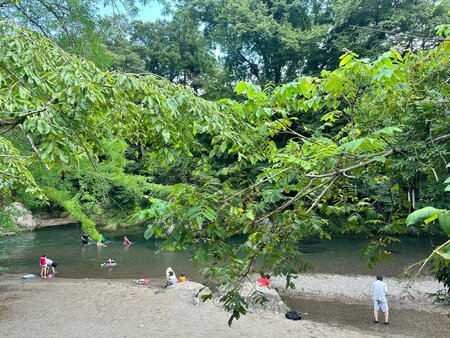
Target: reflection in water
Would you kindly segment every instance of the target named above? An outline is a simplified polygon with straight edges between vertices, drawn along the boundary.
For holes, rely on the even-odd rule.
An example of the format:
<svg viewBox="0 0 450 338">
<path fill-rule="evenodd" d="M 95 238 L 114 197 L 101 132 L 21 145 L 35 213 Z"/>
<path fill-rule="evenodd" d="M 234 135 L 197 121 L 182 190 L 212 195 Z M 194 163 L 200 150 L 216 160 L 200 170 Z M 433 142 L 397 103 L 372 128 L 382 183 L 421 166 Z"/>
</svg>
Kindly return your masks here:
<svg viewBox="0 0 450 338">
<path fill-rule="evenodd" d="M 42 254 L 46 254 L 58 263 L 58 277 L 83 278 L 154 278 L 163 279 L 168 266 L 173 267 L 176 272 L 184 272 L 190 280 L 204 281 L 199 272 L 200 267 L 191 262 L 192 253 L 188 251 L 174 252 L 165 251 L 157 253 L 158 240 L 145 240 L 143 236 L 144 228 L 127 229 L 105 234 L 108 240 L 107 247 L 97 247 L 95 243 L 83 246 L 80 239 L 82 232 L 76 225 L 69 225 L 42 229 L 37 231 L 16 236 L 0 238 L 0 265 L 8 268 L 11 273 L 38 273 L 39 268 L 38 259 Z M 365 267 L 364 261 L 358 253 L 364 243 L 364 239 L 356 237 L 336 237 L 331 240 L 305 240 L 300 243 L 301 249 L 304 253 L 304 260 L 313 264 L 316 272 L 320 272 L 344 274 L 366 274 L 381 273 L 387 276 L 394 276 L 400 274 L 404 267 L 422 259 L 430 253 L 432 246 L 428 238 L 403 237 L 401 243 L 395 243 L 392 248 L 396 253 L 393 260 L 383 263 L 372 272 Z M 101 268 L 100 264 L 110 258 L 117 262 L 117 266 L 110 268 Z M 133 243 L 130 247 L 123 245 L 123 235 L 127 235 Z M 243 238 L 236 238 L 235 243 L 242 243 Z M 442 239 L 435 239 L 435 244 L 440 243 Z"/>
<path fill-rule="evenodd" d="M 443 243 L 446 239 L 442 237 L 436 237 L 432 240 L 427 237 L 417 238 L 419 237 L 400 236 L 401 243 L 392 243 L 388 249 L 392 252 L 391 258 L 379 264 L 371 272 L 367 267 L 364 258 L 360 256 L 360 251 L 363 247 L 365 243 L 364 238 L 353 236 L 336 236 L 331 240 L 310 239 L 300 242 L 301 251 L 304 252 L 304 260 L 314 265 L 314 271 L 321 273 L 343 274 L 347 275 L 352 274 L 382 274 L 386 276 L 399 276 L 406 267 L 427 257 L 431 252 L 436 244 Z"/>
</svg>

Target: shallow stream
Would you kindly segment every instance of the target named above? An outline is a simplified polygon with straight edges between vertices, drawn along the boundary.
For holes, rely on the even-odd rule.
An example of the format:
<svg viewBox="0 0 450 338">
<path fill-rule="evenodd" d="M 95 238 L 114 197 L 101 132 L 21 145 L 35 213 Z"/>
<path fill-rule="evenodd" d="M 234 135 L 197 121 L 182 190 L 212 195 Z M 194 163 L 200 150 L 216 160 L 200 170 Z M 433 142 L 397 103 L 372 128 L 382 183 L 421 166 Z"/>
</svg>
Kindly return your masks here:
<svg viewBox="0 0 450 338">
<path fill-rule="evenodd" d="M 192 253 L 188 251 L 169 252 L 165 251 L 157 253 L 158 240 L 146 240 L 143 236 L 144 228 L 123 229 L 115 232 L 103 233 L 107 239 L 106 247 L 98 247 L 93 243 L 87 246 L 81 245 L 82 230 L 76 224 L 45 228 L 20 235 L 0 238 L 0 266 L 6 267 L 10 273 L 39 273 L 39 257 L 44 254 L 54 261 L 58 263 L 58 277 L 81 278 L 164 278 L 166 267 L 171 266 L 177 274 L 184 272 L 189 279 L 201 282 L 203 278 L 199 272 L 201 267 L 196 265 L 191 261 Z M 399 276 L 405 267 L 426 257 L 431 251 L 433 246 L 442 242 L 444 238 L 433 238 L 401 237 L 401 243 L 395 243 L 392 247 L 394 259 L 384 262 L 373 271 L 368 270 L 359 252 L 364 244 L 364 239 L 360 237 L 334 237 L 331 241 L 314 239 L 303 241 L 300 245 L 304 255 L 304 260 L 314 265 L 314 272 L 349 275 L 381 273 L 386 276 Z M 99 266 L 111 257 L 118 263 L 114 268 L 104 268 Z M 134 243 L 128 247 L 122 244 L 124 234 Z M 236 243 L 243 242 L 238 237 Z"/>
</svg>

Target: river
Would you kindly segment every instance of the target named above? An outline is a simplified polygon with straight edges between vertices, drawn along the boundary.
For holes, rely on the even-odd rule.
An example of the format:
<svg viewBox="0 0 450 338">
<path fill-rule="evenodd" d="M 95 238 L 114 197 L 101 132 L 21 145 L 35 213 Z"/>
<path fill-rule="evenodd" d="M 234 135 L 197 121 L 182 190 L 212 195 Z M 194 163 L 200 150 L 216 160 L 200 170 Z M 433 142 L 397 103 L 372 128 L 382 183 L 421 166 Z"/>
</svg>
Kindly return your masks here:
<svg viewBox="0 0 450 338">
<path fill-rule="evenodd" d="M 54 261 L 58 263 L 58 277 L 79 278 L 163 278 L 167 267 L 171 266 L 178 274 L 184 272 L 191 280 L 204 281 L 199 271 L 201 267 L 194 264 L 191 260 L 192 254 L 188 251 L 167 252 L 169 251 L 157 252 L 158 240 L 151 239 L 146 241 L 143 235 L 144 228 L 123 229 L 105 234 L 107 240 L 106 247 L 98 247 L 94 244 L 86 246 L 81 245 L 81 238 L 82 230 L 76 225 L 65 225 L 40 229 L 36 231 L 15 236 L 0 238 L 0 266 L 6 267 L 10 273 L 39 273 L 39 257 L 44 254 Z M 308 239 L 299 244 L 304 254 L 304 260 L 314 265 L 314 272 L 332 273 L 348 275 L 381 273 L 386 276 L 399 276 L 405 267 L 426 257 L 431 251 L 433 246 L 442 242 L 443 238 L 410 237 L 406 236 L 401 237 L 401 243 L 392 244 L 393 259 L 385 262 L 376 267 L 373 271 L 368 270 L 359 252 L 364 244 L 364 238 L 351 236 L 337 236 L 331 240 Z M 99 265 L 111 257 L 116 261 L 118 265 L 113 268 L 103 268 Z M 128 235 L 133 244 L 128 247 L 122 244 L 123 235 Z M 235 239 L 236 243 L 242 242 L 242 239 Z"/>
</svg>

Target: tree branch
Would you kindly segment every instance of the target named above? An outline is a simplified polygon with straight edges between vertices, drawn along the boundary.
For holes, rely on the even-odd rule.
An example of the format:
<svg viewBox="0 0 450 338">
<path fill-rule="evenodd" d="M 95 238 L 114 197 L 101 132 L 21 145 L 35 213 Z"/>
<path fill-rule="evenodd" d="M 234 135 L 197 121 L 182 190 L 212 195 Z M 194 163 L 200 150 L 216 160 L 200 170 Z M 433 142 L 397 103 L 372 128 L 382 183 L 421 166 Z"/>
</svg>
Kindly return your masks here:
<svg viewBox="0 0 450 338">
<path fill-rule="evenodd" d="M 258 223 L 268 218 L 277 212 L 278 212 L 284 209 L 293 203 L 297 200 L 318 189 L 324 185 L 329 182 L 329 180 L 321 184 L 309 191 L 305 193 L 305 192 L 312 184 L 315 180 L 314 178 L 303 190 L 299 192 L 292 198 L 290 200 L 271 212 L 263 217 L 255 221 L 254 223 Z"/>
<path fill-rule="evenodd" d="M 307 211 L 306 213 L 308 213 L 317 205 L 320 200 L 324 195 L 338 179 L 339 177 L 340 176 L 335 176 L 331 181 L 330 183 L 322 192 Z"/>
<path fill-rule="evenodd" d="M 16 179 L 20 179 L 20 177 L 3 171 L 0 171 L 0 175 L 3 175 L 11 177 Z"/>
<path fill-rule="evenodd" d="M 270 176 L 238 192 L 234 194 L 230 197 L 224 200 L 223 203 L 224 204 L 231 199 L 243 193 L 248 190 L 252 189 L 257 186 L 268 181 L 269 180 L 293 168 L 291 167 L 287 167 L 279 172 Z"/>
<path fill-rule="evenodd" d="M 374 28 L 358 26 L 356 25 L 348 25 L 351 27 L 359 29 L 367 30 L 384 33 L 390 35 L 396 35 L 401 34 L 407 37 L 410 37 L 425 40 L 431 40 L 440 42 L 445 41 L 450 41 L 450 39 L 440 38 L 429 37 L 410 35 L 412 34 L 408 34 L 401 32 L 402 33 L 398 33 L 391 31 L 383 30 Z"/>
<path fill-rule="evenodd" d="M 50 39 L 50 37 L 42 26 L 35 20 L 31 17 L 17 4 L 16 4 L 13 6 L 20 11 L 27 19 L 39 29 L 44 36 Z"/>
<path fill-rule="evenodd" d="M 333 172 L 324 174 L 317 175 L 315 174 L 308 174 L 304 175 L 307 177 L 314 178 L 322 178 L 336 176 L 343 174 L 341 175 L 346 175 L 346 172 L 354 170 L 363 167 L 367 166 L 372 163 L 377 161 L 377 159 L 373 158 L 365 162 L 352 166 L 343 169 L 339 169 Z M 387 157 L 392 155 L 394 153 L 393 149 L 385 152 L 378 155 L 377 156 Z"/>
<path fill-rule="evenodd" d="M 445 134 L 447 135 L 443 135 L 438 137 L 434 139 L 434 142 L 439 142 L 444 141 L 448 139 L 450 139 L 450 134 Z"/>
</svg>

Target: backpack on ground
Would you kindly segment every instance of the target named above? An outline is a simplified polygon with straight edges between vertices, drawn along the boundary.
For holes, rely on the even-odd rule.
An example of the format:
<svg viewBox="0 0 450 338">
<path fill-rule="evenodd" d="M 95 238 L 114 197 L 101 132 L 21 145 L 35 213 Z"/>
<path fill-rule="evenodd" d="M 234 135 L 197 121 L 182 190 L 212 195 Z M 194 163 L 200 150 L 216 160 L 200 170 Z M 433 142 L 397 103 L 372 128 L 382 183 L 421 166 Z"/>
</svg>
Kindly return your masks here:
<svg viewBox="0 0 450 338">
<path fill-rule="evenodd" d="M 291 320 L 301 320 L 302 318 L 300 314 L 294 311 L 289 311 L 285 314 L 286 318 L 287 318 Z"/>
</svg>

